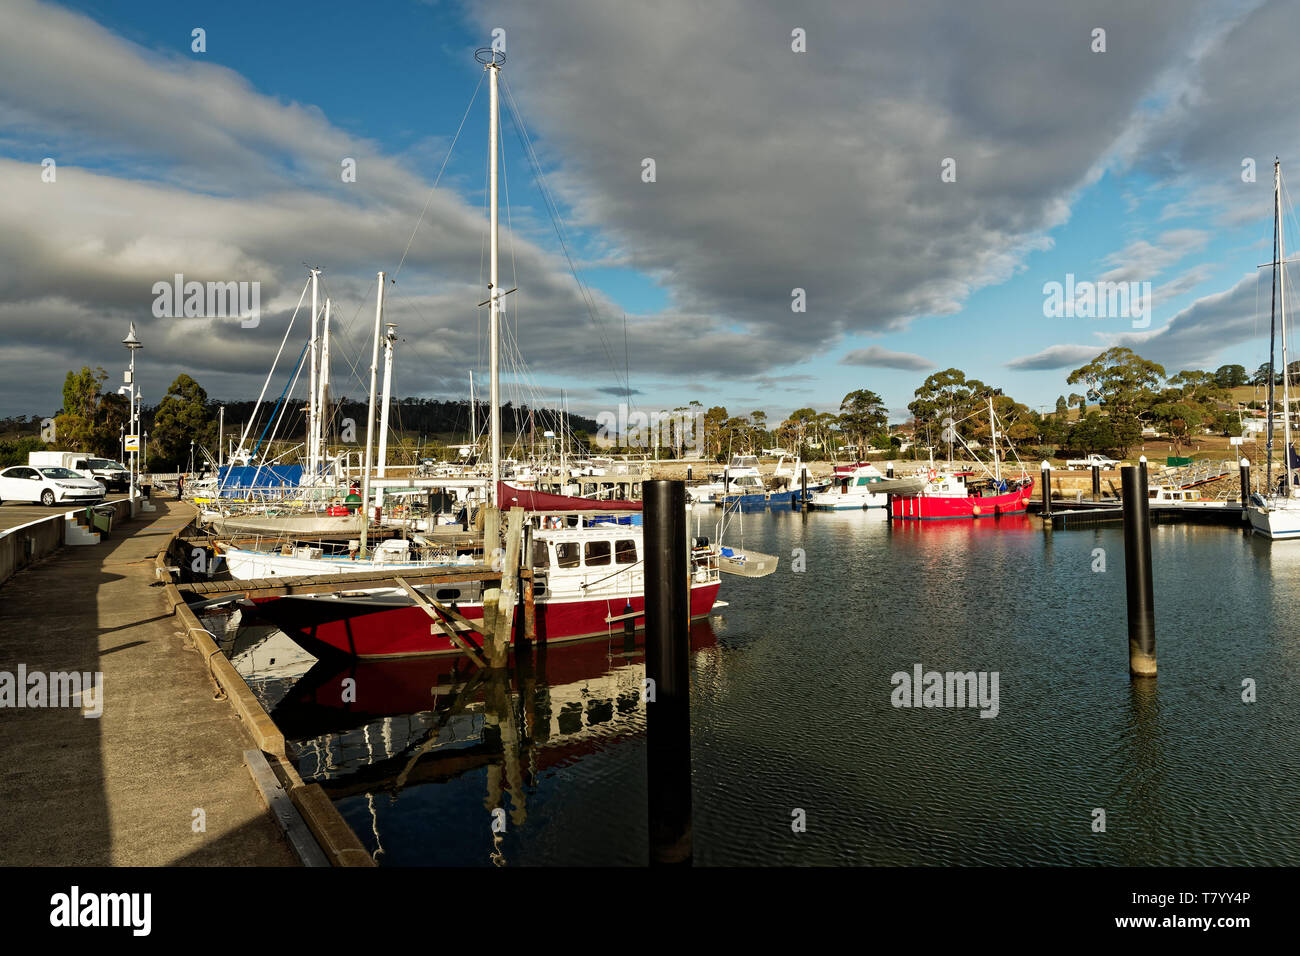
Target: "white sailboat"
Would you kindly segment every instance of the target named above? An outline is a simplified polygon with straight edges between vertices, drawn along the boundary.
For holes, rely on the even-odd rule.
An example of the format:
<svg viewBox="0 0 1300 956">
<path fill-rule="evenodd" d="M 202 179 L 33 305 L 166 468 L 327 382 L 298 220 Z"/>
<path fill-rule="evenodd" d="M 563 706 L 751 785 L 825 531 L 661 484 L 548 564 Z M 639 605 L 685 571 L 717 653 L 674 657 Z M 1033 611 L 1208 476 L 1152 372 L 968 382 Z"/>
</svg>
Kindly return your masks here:
<svg viewBox="0 0 1300 956">
<path fill-rule="evenodd" d="M 1280 331 L 1282 359 L 1282 399 L 1284 476 L 1277 488 L 1266 487 L 1266 493 L 1251 494 L 1247 508 L 1247 516 L 1253 530 L 1272 539 L 1300 538 L 1300 499 L 1295 478 L 1296 462 L 1292 460 L 1292 438 L 1286 312 L 1285 254 L 1281 210 L 1281 186 L 1280 163 L 1275 159 L 1275 225 L 1274 229 L 1275 251 L 1273 263 L 1277 310 L 1276 317 Z M 1271 483 L 1271 458 L 1272 434 L 1270 430 L 1269 441 L 1269 470 L 1267 482 Z M 1272 397 L 1272 370 L 1270 366 L 1270 408 Z"/>
</svg>

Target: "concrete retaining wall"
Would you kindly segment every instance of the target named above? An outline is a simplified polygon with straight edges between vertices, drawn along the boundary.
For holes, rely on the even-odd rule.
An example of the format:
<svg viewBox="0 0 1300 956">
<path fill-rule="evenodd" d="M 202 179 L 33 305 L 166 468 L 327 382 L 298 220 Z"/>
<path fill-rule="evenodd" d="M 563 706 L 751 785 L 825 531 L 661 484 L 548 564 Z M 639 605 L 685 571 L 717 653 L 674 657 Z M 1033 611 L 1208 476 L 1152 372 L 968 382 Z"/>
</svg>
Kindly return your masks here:
<svg viewBox="0 0 1300 956">
<path fill-rule="evenodd" d="M 84 509 L 61 510 L 47 517 L 0 532 L 0 586 L 17 571 L 61 548 L 65 540 L 68 516 L 76 514 Z M 131 517 L 130 503 L 127 498 L 99 504 L 96 509 L 113 509 L 113 527 L 118 528 Z"/>
<path fill-rule="evenodd" d="M 59 549 L 63 544 L 67 518 L 63 511 L 50 516 L 0 533 L 0 584 L 6 581 L 17 571 Z"/>
</svg>

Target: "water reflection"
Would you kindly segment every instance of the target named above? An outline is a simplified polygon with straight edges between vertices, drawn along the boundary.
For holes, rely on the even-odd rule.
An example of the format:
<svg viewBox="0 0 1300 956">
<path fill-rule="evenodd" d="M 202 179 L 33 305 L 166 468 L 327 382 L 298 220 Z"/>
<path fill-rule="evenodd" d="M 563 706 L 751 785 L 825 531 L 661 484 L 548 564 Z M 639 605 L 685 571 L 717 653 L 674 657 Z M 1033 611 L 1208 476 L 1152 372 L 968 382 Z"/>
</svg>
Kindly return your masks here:
<svg viewBox="0 0 1300 956">
<path fill-rule="evenodd" d="M 737 519 L 746 546 L 782 557 L 778 572 L 764 579 L 728 578 L 721 596 L 730 606 L 693 631 L 692 742 L 697 863 L 731 865 L 1223 865 L 1300 863 L 1300 802 L 1293 785 L 1300 761 L 1293 702 L 1300 697 L 1300 542 L 1271 542 L 1224 527 L 1158 525 L 1152 529 L 1159 679 L 1129 681 L 1122 532 L 1118 525 L 1045 532 L 1036 517 L 891 524 L 868 512 L 781 512 Z M 292 659 L 293 648 L 226 622 L 213 624 L 286 734 L 304 778 L 319 781 L 369 848 L 386 864 L 645 864 L 647 844 L 641 649 L 618 633 L 595 643 L 536 649 L 492 681 L 456 658 L 329 665 Z M 921 663 L 926 669 L 998 671 L 1002 704 L 995 720 L 972 711 L 899 709 L 890 705 L 891 675 Z M 794 807 L 808 811 L 809 830 L 795 835 L 788 825 Z M 1241 699 L 1245 679 L 1259 683 L 1258 701 Z M 1108 815 L 1104 834 L 1090 827 L 1096 807 Z"/>
<path fill-rule="evenodd" d="M 232 648 L 249 683 L 268 706 L 304 781 L 321 784 L 381 862 L 392 862 L 395 851 L 388 824 L 401 833 L 431 800 L 456 807 L 441 823 L 401 849 L 400 863 L 502 864 L 532 859 L 527 848 L 550 842 L 542 829 L 554 813 L 548 809 L 535 827 L 530 821 L 530 802 L 567 798 L 566 788 L 591 785 L 585 765 L 629 743 L 639 748 L 644 732 L 645 706 L 641 698 L 645 667 L 640 633 L 631 640 L 620 631 L 601 640 L 518 648 L 507 670 L 481 671 L 462 656 L 383 661 L 298 661 L 296 673 L 287 678 L 279 652 L 283 635 L 263 630 L 241 637 Z M 476 828 L 487 842 L 470 858 L 441 852 L 446 832 L 461 832 Z M 704 654 L 717 640 L 708 620 L 691 625 L 692 651 Z M 463 814 L 466 781 L 479 791 L 479 812 Z M 590 846 L 586 862 L 606 862 L 600 846 Z M 624 842 L 624 855 L 644 849 Z M 445 789 L 447 800 L 432 794 Z"/>
</svg>

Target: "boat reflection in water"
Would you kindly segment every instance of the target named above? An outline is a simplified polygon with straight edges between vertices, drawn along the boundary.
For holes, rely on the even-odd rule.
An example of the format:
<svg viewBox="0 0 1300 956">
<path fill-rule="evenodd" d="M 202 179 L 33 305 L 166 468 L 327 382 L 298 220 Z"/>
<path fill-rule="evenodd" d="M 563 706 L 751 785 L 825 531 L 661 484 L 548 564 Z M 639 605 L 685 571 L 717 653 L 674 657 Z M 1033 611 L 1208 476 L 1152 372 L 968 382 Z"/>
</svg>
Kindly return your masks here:
<svg viewBox="0 0 1300 956">
<path fill-rule="evenodd" d="M 503 865 L 507 863 L 644 864 L 647 844 L 643 746 L 645 725 L 643 632 L 629 638 L 619 631 L 597 640 L 516 648 L 507 670 L 482 671 L 464 657 L 431 657 L 396 660 L 318 660 L 287 686 L 282 668 L 253 670 L 245 675 L 286 737 L 288 751 L 304 781 L 321 785 L 380 864 Z M 714 647 L 717 640 L 709 618 L 691 623 L 692 652 Z M 264 668 L 276 657 L 264 651 L 260 656 Z M 243 658 L 258 659 L 255 648 Z"/>
</svg>

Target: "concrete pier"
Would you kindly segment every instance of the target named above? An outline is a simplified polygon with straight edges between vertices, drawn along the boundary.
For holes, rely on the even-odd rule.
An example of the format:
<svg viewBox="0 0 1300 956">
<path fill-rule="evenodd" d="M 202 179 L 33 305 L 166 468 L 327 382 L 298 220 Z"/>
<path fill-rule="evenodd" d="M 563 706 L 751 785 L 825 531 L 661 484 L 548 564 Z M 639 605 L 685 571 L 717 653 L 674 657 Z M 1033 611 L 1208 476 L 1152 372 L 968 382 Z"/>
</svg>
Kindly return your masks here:
<svg viewBox="0 0 1300 956">
<path fill-rule="evenodd" d="M 15 574 L 0 589 L 0 673 L 102 672 L 102 717 L 85 717 L 78 707 L 0 707 L 0 865 L 296 865 L 298 861 L 261 798 L 243 756 L 254 744 L 228 701 L 216 699 L 203 657 L 190 648 L 161 586 L 155 586 L 154 556 L 193 514 L 191 505 L 157 500 L 157 511 L 123 523 L 107 540 L 90 547 L 66 548 Z"/>
</svg>

